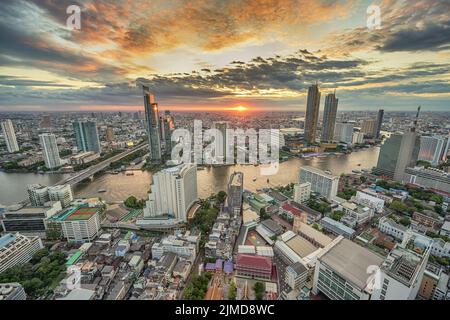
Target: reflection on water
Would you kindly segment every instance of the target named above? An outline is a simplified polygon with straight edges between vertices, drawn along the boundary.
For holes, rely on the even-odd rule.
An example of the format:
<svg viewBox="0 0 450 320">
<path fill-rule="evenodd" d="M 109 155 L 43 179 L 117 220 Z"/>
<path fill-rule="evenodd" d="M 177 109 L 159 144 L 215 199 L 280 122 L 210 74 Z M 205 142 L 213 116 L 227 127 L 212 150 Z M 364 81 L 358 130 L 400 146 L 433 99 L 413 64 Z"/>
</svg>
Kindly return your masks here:
<svg viewBox="0 0 450 320">
<path fill-rule="evenodd" d="M 299 159 L 291 159 L 280 164 L 278 174 L 271 176 L 260 176 L 260 168 L 252 165 L 241 165 L 207 168 L 198 171 L 198 189 L 199 197 L 204 198 L 221 190 L 226 190 L 228 179 L 233 171 L 242 171 L 244 175 L 244 188 L 252 191 L 269 186 L 285 185 L 292 182 L 297 182 L 300 166 L 310 165 L 325 170 L 329 170 L 334 174 L 350 173 L 354 169 L 369 169 L 376 165 L 380 148 L 372 148 L 346 155 L 334 155 L 323 158 Z M 134 176 L 128 176 L 124 174 L 112 175 L 108 174 L 95 178 L 92 182 L 77 185 L 74 190 L 76 197 L 100 197 L 109 202 L 125 200 L 129 196 L 133 195 L 139 198 L 147 198 L 152 178 L 151 173 L 138 171 L 134 171 Z M 45 185 L 51 185 L 62 179 L 62 175 L 9 174 L 0 172 L 0 202 L 7 205 L 26 199 L 26 185 L 33 183 L 41 183 Z M 97 192 L 102 189 L 107 192 Z"/>
</svg>

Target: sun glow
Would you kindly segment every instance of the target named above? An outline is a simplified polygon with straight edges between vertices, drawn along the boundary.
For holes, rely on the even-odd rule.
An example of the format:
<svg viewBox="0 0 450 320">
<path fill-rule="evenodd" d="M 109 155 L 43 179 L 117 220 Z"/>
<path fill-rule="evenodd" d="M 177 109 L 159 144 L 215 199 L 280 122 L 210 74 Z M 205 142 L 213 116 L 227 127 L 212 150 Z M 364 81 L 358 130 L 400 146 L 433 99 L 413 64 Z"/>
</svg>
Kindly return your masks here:
<svg viewBox="0 0 450 320">
<path fill-rule="evenodd" d="M 232 110 L 240 112 L 244 112 L 248 110 L 248 108 L 247 107 L 242 105 L 237 105 L 239 106 L 234 107 Z"/>
</svg>

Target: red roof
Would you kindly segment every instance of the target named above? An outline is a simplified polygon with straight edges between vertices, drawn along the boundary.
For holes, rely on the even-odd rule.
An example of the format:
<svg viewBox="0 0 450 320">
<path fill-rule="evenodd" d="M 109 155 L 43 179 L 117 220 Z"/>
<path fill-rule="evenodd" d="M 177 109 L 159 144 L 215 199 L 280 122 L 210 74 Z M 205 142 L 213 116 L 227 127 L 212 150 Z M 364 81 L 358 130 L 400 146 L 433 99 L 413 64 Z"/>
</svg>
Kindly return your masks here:
<svg viewBox="0 0 450 320">
<path fill-rule="evenodd" d="M 296 208 L 289 204 L 285 204 L 281 207 L 286 211 L 287 211 L 296 216 L 300 216 L 305 213 L 303 211 Z"/>
<path fill-rule="evenodd" d="M 236 266 L 245 266 L 256 267 L 271 270 L 272 268 L 272 261 L 270 257 L 260 256 L 256 256 L 245 254 L 238 254 L 236 262 Z"/>
</svg>

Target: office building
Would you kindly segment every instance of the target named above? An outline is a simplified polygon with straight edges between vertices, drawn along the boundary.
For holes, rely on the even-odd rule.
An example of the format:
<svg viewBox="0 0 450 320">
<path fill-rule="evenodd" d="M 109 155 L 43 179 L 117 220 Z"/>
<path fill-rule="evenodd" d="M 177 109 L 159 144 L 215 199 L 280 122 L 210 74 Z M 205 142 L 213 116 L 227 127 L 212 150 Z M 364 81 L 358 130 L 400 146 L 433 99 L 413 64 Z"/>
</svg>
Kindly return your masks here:
<svg viewBox="0 0 450 320">
<path fill-rule="evenodd" d="M 40 206 L 44 206 L 50 199 L 48 192 L 48 187 L 38 184 L 31 184 L 33 185 L 28 185 L 27 189 L 29 200 L 32 206 L 38 207 Z"/>
<path fill-rule="evenodd" d="M 143 87 L 144 104 L 145 112 L 145 119 L 148 138 L 150 154 L 150 158 L 153 163 L 161 163 L 161 141 L 159 125 L 160 126 L 159 118 L 158 105 L 155 101 L 154 95 L 150 92 L 148 87 L 144 86 Z"/>
<path fill-rule="evenodd" d="M 347 144 L 350 145 L 353 143 L 353 129 L 354 127 L 352 123 L 336 123 L 334 131 L 334 141 L 338 142 L 342 142 Z"/>
<path fill-rule="evenodd" d="M 0 224 L 5 232 L 12 233 L 18 232 L 27 236 L 38 236 L 42 238 L 46 238 L 46 226 L 45 221 L 62 210 L 60 202 L 47 202 L 45 205 L 41 206 L 10 207 L 7 211 L 4 212 L 3 217 Z"/>
<path fill-rule="evenodd" d="M 43 247 L 42 240 L 38 237 L 28 237 L 18 233 L 14 234 L 10 233 L 6 233 L 6 234 L 0 237 L 0 273 L 1 273 L 15 266 L 24 264 L 31 260 L 31 259 L 36 252 Z"/>
<path fill-rule="evenodd" d="M 75 121 L 73 124 L 78 151 L 88 152 L 91 151 L 97 153 L 101 153 L 101 147 L 98 134 L 97 123 L 94 121 Z"/>
<path fill-rule="evenodd" d="M 308 91 L 306 111 L 305 124 L 304 139 L 306 143 L 316 143 L 316 133 L 318 121 L 319 112 L 320 104 L 320 99 L 321 95 L 319 90 L 318 83 L 309 87 Z"/>
<path fill-rule="evenodd" d="M 12 153 L 20 151 L 20 149 L 17 140 L 14 128 L 12 121 L 9 118 L 1 123 L 3 134 L 6 144 L 8 152 Z"/>
<path fill-rule="evenodd" d="M 318 193 L 324 198 L 331 199 L 337 195 L 338 184 L 339 182 L 339 177 L 329 174 L 319 169 L 313 167 L 307 166 L 303 166 L 300 170 L 299 180 L 300 184 L 307 182 L 311 183 L 311 191 Z"/>
<path fill-rule="evenodd" d="M 22 300 L 26 300 L 27 296 L 21 284 L 17 283 L 0 283 L 0 301 Z"/>
<path fill-rule="evenodd" d="M 374 290 L 370 284 L 371 268 L 375 269 L 382 265 L 383 258 L 349 240 L 339 237 L 323 249 L 323 250 L 317 257 L 317 261 L 315 267 L 312 292 L 315 294 L 322 293 L 330 299 L 335 300 L 371 300 Z"/>
<path fill-rule="evenodd" d="M 434 136 L 420 136 L 420 149 L 419 153 L 418 160 L 428 161 L 432 166 L 436 166 L 443 162 L 447 161 L 447 154 L 449 150 L 450 144 L 450 137 Z"/>
<path fill-rule="evenodd" d="M 327 94 L 325 101 L 322 130 L 322 135 L 321 140 L 324 141 L 329 142 L 333 141 L 335 127 L 337 111 L 338 104 L 338 100 L 336 97 L 335 93 Z"/>
<path fill-rule="evenodd" d="M 153 183 L 151 186 L 151 193 L 144 209 L 144 218 L 154 218 L 164 216 L 182 221 L 187 221 L 187 213 L 190 207 L 198 200 L 197 191 L 197 169 L 195 165 L 187 164 L 164 169 L 153 175 Z"/>
<path fill-rule="evenodd" d="M 384 143 L 381 147 L 376 168 L 372 171 L 376 174 L 389 177 L 389 178 L 393 178 L 397 164 L 400 148 L 402 141 L 402 134 L 392 134 Z"/>
<path fill-rule="evenodd" d="M 311 183 L 309 182 L 305 182 L 303 183 L 299 183 L 294 185 L 294 201 L 301 204 L 304 203 L 309 200 L 311 192 Z"/>
<path fill-rule="evenodd" d="M 48 190 L 50 201 L 58 201 L 61 203 L 62 207 L 66 207 L 70 205 L 70 204 L 74 199 L 71 186 L 69 185 L 56 185 L 58 186 L 49 187 Z"/>
<path fill-rule="evenodd" d="M 49 218 L 46 222 L 47 230 L 53 234 L 64 238 L 69 242 L 81 243 L 88 242 L 92 242 L 98 234 L 101 227 L 100 222 L 100 208 L 96 207 L 71 207 Z"/>
<path fill-rule="evenodd" d="M 229 213 L 232 217 L 236 217 L 241 215 L 242 210 L 243 194 L 243 172 L 234 172 L 230 177 L 228 187 L 228 191 L 227 204 Z"/>
<path fill-rule="evenodd" d="M 302 263 L 298 262 L 295 263 L 291 265 L 290 265 L 286 268 L 285 275 L 285 283 L 292 289 L 301 289 L 305 284 L 307 280 L 308 276 L 308 270 Z"/>
<path fill-rule="evenodd" d="M 39 136 L 41 146 L 43 150 L 43 155 L 45 164 L 48 169 L 52 169 L 60 167 L 62 164 L 59 153 L 59 151 L 56 140 L 56 135 L 46 133 Z"/>
<path fill-rule="evenodd" d="M 378 111 L 377 118 L 375 134 L 374 138 L 379 139 L 381 138 L 381 129 L 383 121 L 384 115 L 384 111 L 385 110 L 381 109 Z"/>
</svg>

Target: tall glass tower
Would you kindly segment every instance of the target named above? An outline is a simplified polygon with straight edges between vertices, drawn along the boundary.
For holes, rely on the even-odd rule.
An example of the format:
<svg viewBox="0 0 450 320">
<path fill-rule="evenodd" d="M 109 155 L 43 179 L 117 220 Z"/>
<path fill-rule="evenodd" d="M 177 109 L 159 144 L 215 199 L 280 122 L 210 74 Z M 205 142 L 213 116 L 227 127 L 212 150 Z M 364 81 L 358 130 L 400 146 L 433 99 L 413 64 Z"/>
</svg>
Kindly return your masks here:
<svg viewBox="0 0 450 320">
<path fill-rule="evenodd" d="M 148 87 L 144 86 L 143 87 L 144 104 L 145 112 L 145 118 L 146 124 L 149 143 L 150 157 L 152 163 L 161 163 L 161 150 L 160 123 L 159 118 L 158 105 L 155 101 L 154 95 L 150 92 Z"/>
<path fill-rule="evenodd" d="M 336 118 L 338 103 L 338 99 L 336 99 L 335 93 L 327 94 L 325 101 L 322 135 L 321 140 L 328 142 L 333 140 Z"/>
<path fill-rule="evenodd" d="M 305 142 L 310 143 L 315 143 L 316 132 L 317 128 L 318 119 L 320 103 L 320 97 L 321 95 L 317 84 L 316 84 L 309 87 L 308 91 L 306 112 L 305 121 L 305 127 L 304 136 Z"/>
<path fill-rule="evenodd" d="M 101 147 L 99 139 L 97 124 L 95 121 L 88 121 L 84 122 L 80 121 L 75 121 L 73 124 L 78 151 L 88 152 L 90 151 L 98 153 L 101 153 Z"/>
</svg>

